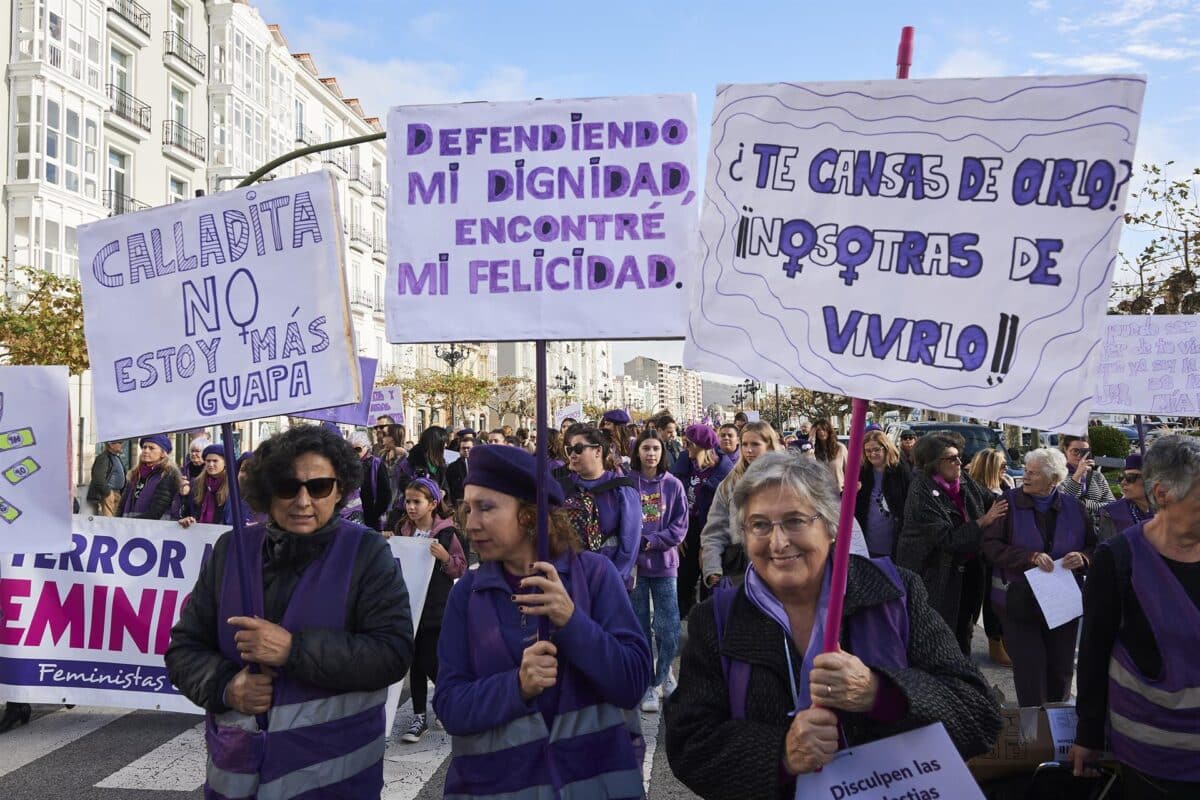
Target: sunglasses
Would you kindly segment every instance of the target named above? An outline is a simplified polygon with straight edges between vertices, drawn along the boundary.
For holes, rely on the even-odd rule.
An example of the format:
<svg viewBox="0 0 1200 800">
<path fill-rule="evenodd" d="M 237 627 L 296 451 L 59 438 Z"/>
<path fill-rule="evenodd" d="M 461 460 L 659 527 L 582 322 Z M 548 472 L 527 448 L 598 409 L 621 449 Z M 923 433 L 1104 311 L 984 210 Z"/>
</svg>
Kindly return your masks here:
<svg viewBox="0 0 1200 800">
<path fill-rule="evenodd" d="M 353 448 L 356 453 L 362 453 L 364 449 L 364 448 L 360 446 L 356 446 Z"/>
<path fill-rule="evenodd" d="M 280 499 L 292 499 L 298 496 L 301 488 L 305 488 L 312 499 L 322 499 L 328 497 L 339 482 L 337 478 L 329 477 L 322 477 L 303 481 L 293 478 L 284 478 L 273 484 L 273 494 Z"/>
<path fill-rule="evenodd" d="M 1120 477 L 1120 483 L 1125 484 L 1133 484 L 1142 480 L 1142 474 L 1125 474 Z"/>
<path fill-rule="evenodd" d="M 577 444 L 565 447 L 565 452 L 574 455 L 582 455 L 588 448 L 598 448 L 602 445 L 589 443 L 587 444 L 577 443 Z"/>
</svg>

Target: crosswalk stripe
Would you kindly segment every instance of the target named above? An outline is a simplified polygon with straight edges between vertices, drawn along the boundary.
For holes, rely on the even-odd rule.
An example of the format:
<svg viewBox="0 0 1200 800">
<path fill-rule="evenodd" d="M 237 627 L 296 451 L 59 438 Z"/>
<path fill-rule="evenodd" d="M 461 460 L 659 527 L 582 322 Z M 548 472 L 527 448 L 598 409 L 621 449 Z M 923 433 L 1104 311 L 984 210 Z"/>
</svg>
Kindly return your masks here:
<svg viewBox="0 0 1200 800">
<path fill-rule="evenodd" d="M 60 709 L 35 719 L 29 724 L 6 735 L 0 751 L 0 776 L 7 775 L 96 731 L 131 712 L 126 709 L 119 709 L 81 706 L 74 709 Z"/>
<path fill-rule="evenodd" d="M 94 785 L 98 788 L 192 792 L 202 786 L 205 778 L 205 759 L 204 722 L 190 728 Z"/>
</svg>

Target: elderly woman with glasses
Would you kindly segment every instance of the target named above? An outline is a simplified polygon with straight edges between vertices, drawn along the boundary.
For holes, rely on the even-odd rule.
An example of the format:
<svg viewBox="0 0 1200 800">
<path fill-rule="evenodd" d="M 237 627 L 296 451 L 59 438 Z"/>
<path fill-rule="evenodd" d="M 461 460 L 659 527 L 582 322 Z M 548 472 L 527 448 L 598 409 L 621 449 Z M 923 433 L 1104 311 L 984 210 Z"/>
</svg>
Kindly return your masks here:
<svg viewBox="0 0 1200 800">
<path fill-rule="evenodd" d="M 988 750 L 1001 728 L 998 708 L 977 668 L 958 650 L 953 635 L 929 604 L 921 580 L 887 560 L 851 556 L 838 653 L 821 653 L 831 582 L 832 548 L 840 506 L 837 484 L 826 466 L 792 452 L 772 452 L 757 458 L 733 491 L 734 529 L 744 541 L 750 562 L 742 587 L 717 590 L 691 613 L 677 690 L 666 703 L 666 750 L 672 770 L 681 781 L 703 798 L 791 798 L 796 776 L 823 768 L 839 749 L 839 724 L 846 744 L 852 746 L 941 721 L 964 759 Z"/>
<path fill-rule="evenodd" d="M 897 545 L 897 562 L 920 575 L 928 591 L 931 603 L 953 630 L 963 654 L 970 655 L 972 632 L 986 591 L 985 570 L 979 557 L 984 528 L 1007 513 L 1008 501 L 998 499 L 963 472 L 961 451 L 954 438 L 932 432 L 918 440 L 914 455 L 916 465 L 904 511 L 904 518 Z"/>
<path fill-rule="evenodd" d="M 1083 630 L 1079 649 L 1078 722 L 1075 744 L 1070 754 L 1077 776 L 1101 750 L 1108 749 L 1123 766 L 1124 797 L 1134 799 L 1191 800 L 1200 796 L 1200 604 L 1200 441 L 1186 435 L 1161 437 L 1146 452 L 1141 480 L 1158 513 L 1152 519 L 1140 521 L 1097 547 L 1084 592 Z"/>
<path fill-rule="evenodd" d="M 1097 541 L 1090 516 L 1079 501 L 1057 488 L 1068 473 L 1063 453 L 1046 447 L 1027 452 L 1021 488 L 1010 492 L 1010 513 L 985 531 L 983 549 L 994 570 L 991 589 L 993 607 L 1001 618 L 1005 648 L 1013 664 L 1017 701 L 1022 707 L 1066 700 L 1070 691 L 1078 620 L 1050 629 L 1024 573 L 1035 567 L 1049 573 L 1059 568 L 1073 571 L 1079 583 Z"/>
<path fill-rule="evenodd" d="M 205 797 L 238 798 L 293 796 L 297 786 L 325 797 L 379 797 L 382 790 L 386 688 L 404 677 L 413 656 L 413 626 L 404 579 L 386 541 L 367 528 L 343 519 L 337 512 L 361 481 L 362 465 L 349 444 L 336 433 L 319 426 L 302 425 L 270 438 L 259 446 L 240 483 L 252 509 L 269 514 L 268 524 L 251 526 L 235 538 L 231 531 L 219 537 L 173 630 L 165 658 L 169 679 L 186 697 L 206 711 L 207 771 Z"/>
<path fill-rule="evenodd" d="M 1132 454 L 1125 459 L 1125 465 L 1120 481 L 1122 497 L 1102 507 L 1099 516 L 1099 541 L 1105 541 L 1111 539 L 1124 531 L 1152 518 L 1155 514 L 1143 480 L 1143 460 L 1141 454 Z"/>
</svg>

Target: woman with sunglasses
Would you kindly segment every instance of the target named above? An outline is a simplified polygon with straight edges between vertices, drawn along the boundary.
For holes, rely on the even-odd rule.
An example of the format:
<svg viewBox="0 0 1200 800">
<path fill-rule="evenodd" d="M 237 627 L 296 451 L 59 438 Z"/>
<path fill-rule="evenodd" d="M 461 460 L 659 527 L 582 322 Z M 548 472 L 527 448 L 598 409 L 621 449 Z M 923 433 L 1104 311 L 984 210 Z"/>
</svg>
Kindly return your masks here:
<svg viewBox="0 0 1200 800">
<path fill-rule="evenodd" d="M 1008 501 L 993 496 L 962 471 L 961 451 L 955 439 L 932 432 L 920 438 L 915 449 L 916 470 L 906 499 L 903 521 L 896 548 L 896 563 L 919 574 L 928 590 L 931 605 L 938 611 L 954 633 L 963 653 L 969 655 L 972 634 L 986 588 L 983 565 L 979 557 L 984 528 L 1004 516 L 1008 508 Z"/>
<path fill-rule="evenodd" d="M 382 790 L 386 688 L 404 677 L 413 654 L 413 625 L 403 576 L 384 538 L 339 516 L 340 507 L 361 482 L 362 463 L 344 438 L 318 425 L 296 426 L 260 444 L 241 484 L 251 508 L 270 515 L 266 525 L 248 527 L 237 539 L 230 532 L 219 537 L 173 630 L 165 659 L 170 681 L 205 712 L 208 755 L 206 797 L 243 798 L 274 795 L 297 783 L 314 790 L 321 775 L 323 796 L 378 798 Z"/>
<path fill-rule="evenodd" d="M 1059 435 L 1058 446 L 1066 458 L 1068 474 L 1059 487 L 1060 491 L 1081 501 L 1095 522 L 1099 515 L 1101 509 L 1115 499 L 1108 482 L 1093 460 L 1089 441 L 1087 437 L 1064 436 Z"/>
<path fill-rule="evenodd" d="M 735 537 L 744 541 L 750 562 L 743 585 L 736 589 L 719 588 L 690 615 L 677 691 L 666 700 L 666 751 L 673 773 L 705 800 L 778 799 L 796 797 L 795 777 L 827 766 L 841 746 L 855 746 L 935 722 L 942 723 L 963 759 L 989 750 L 1000 729 L 999 709 L 978 669 L 958 651 L 952 635 L 929 604 L 920 580 L 886 560 L 851 556 L 838 652 L 822 653 L 825 618 L 831 590 L 831 554 L 840 508 L 839 490 L 826 466 L 793 451 L 767 453 L 757 459 L 734 489 L 732 511 Z"/>
<path fill-rule="evenodd" d="M 677 578 L 678 599 L 681 619 L 686 619 L 697 599 L 697 587 L 701 582 L 702 565 L 700 547 L 701 535 L 705 527 L 719 487 L 734 468 L 734 462 L 719 449 L 719 440 L 715 431 L 707 425 L 693 424 L 686 427 L 683 438 L 687 456 L 676 459 L 671 471 L 685 487 L 689 514 L 688 529 L 684 542 L 681 546 L 681 558 Z M 707 597 L 707 587 L 700 587 L 701 594 Z"/>
<path fill-rule="evenodd" d="M 1069 470 L 1061 451 L 1043 447 L 1027 452 L 1021 488 L 1008 493 L 1010 508 L 1008 515 L 985 530 L 983 550 L 994 571 L 991 588 L 993 606 L 1001 618 L 1005 648 L 1012 661 L 1017 702 L 1023 707 L 1063 701 L 1069 698 L 1079 619 L 1050 629 L 1024 573 L 1033 568 L 1052 573 L 1058 560 L 1063 568 L 1073 572 L 1080 585 L 1097 540 L 1090 515 L 1075 498 L 1058 489 Z"/>
<path fill-rule="evenodd" d="M 1002 450 L 987 448 L 978 452 L 967 467 L 967 473 L 981 486 L 998 498 L 1014 487 L 1013 479 L 1006 472 L 1007 458 Z M 992 603 L 992 591 L 985 591 L 983 599 L 982 616 L 985 632 L 989 645 L 989 658 L 999 666 L 1011 667 L 1012 663 L 1004 646 L 1002 625 Z M 991 587 L 994 571 L 991 564 L 987 562 L 986 567 L 985 585 Z"/>
<path fill-rule="evenodd" d="M 538 475 L 535 457 L 518 448 L 485 444 L 474 449 L 469 462 L 463 510 L 464 527 L 483 564 L 466 573 L 450 592 L 438 648 L 439 674 L 432 706 L 452 740 L 452 754 L 444 789 L 446 797 L 566 797 L 593 798 L 642 798 L 644 746 L 636 707 L 651 679 L 651 653 L 619 576 L 609 560 L 582 550 L 572 525 L 561 510 L 562 490 L 549 474 Z M 538 483 L 546 487 L 551 507 L 548 562 L 537 560 L 536 499 Z M 548 621 L 549 639 L 539 638 L 539 621 Z"/>
<path fill-rule="evenodd" d="M 1112 538 L 1126 530 L 1152 518 L 1154 514 L 1143 480 L 1142 459 L 1141 454 L 1132 454 L 1125 459 L 1125 467 L 1120 480 L 1122 497 L 1104 506 L 1101 510 L 1099 520 L 1099 540 L 1103 542 Z"/>
<path fill-rule="evenodd" d="M 594 426 L 578 422 L 566 431 L 566 449 L 569 472 L 559 480 L 566 496 L 565 503 L 585 549 L 602 554 L 611 560 L 628 589 L 633 589 L 633 570 L 640 550 L 642 519 L 641 498 L 631 479 L 623 475 L 611 461 L 611 453 L 606 452 L 607 436 Z M 606 465 L 606 454 L 610 457 Z"/>
</svg>

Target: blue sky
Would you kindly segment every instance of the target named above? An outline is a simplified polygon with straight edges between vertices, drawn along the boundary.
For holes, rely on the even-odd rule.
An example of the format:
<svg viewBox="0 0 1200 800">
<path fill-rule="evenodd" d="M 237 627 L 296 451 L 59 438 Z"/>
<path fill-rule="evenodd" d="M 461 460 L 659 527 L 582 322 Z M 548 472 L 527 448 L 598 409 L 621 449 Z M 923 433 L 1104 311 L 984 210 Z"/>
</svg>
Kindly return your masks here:
<svg viewBox="0 0 1200 800">
<path fill-rule="evenodd" d="M 373 0 L 334 4 L 326 0 L 252 0 L 267 22 L 280 24 L 294 52 L 311 51 L 322 74 L 337 77 L 347 96 L 359 96 L 367 112 L 385 119 L 387 107 L 400 104 L 682 92 L 697 94 L 700 121 L 710 120 L 713 89 L 722 83 L 892 78 L 899 32 L 905 24 L 917 28 L 912 77 L 980 77 L 1005 75 L 1134 72 L 1149 76 L 1138 149 L 1138 162 L 1175 160 L 1182 171 L 1200 165 L 1200 0 L 1035 0 L 899 2 L 652 2 L 441 2 L 432 4 Z M 682 343 L 625 343 L 615 346 L 616 362 L 643 353 L 679 363 Z"/>
</svg>

